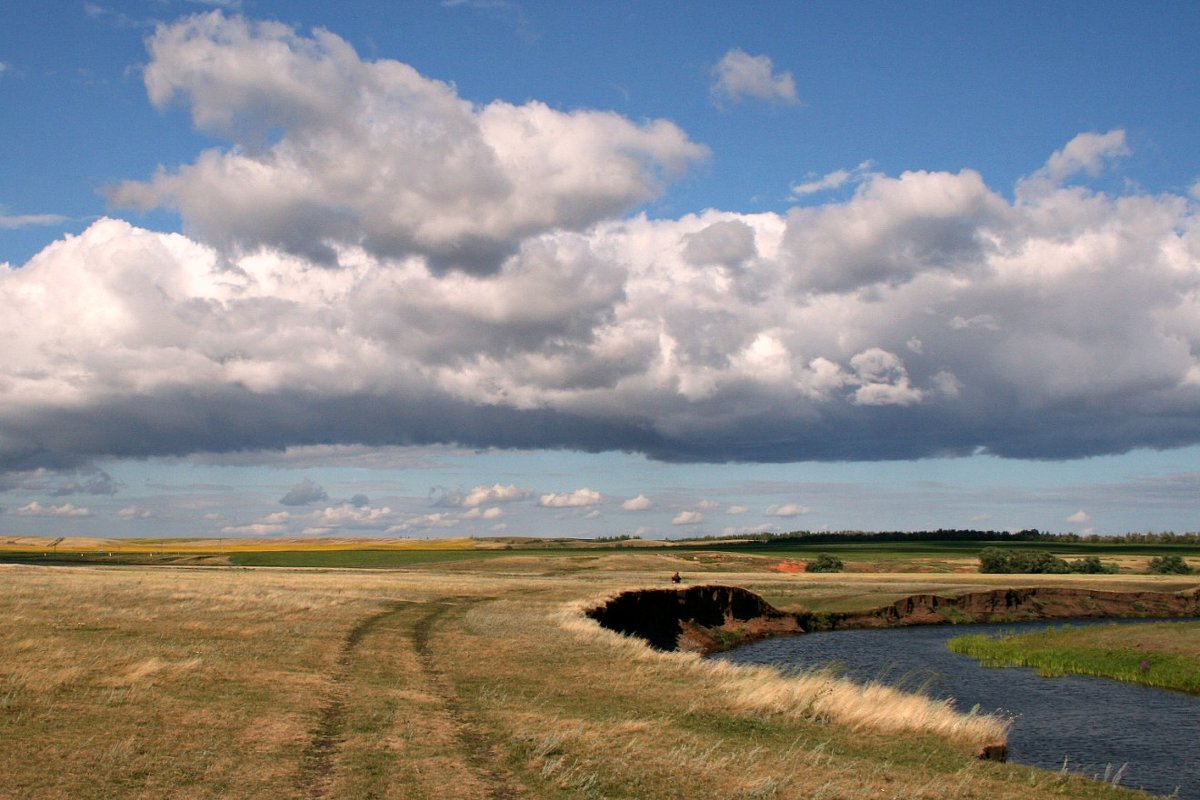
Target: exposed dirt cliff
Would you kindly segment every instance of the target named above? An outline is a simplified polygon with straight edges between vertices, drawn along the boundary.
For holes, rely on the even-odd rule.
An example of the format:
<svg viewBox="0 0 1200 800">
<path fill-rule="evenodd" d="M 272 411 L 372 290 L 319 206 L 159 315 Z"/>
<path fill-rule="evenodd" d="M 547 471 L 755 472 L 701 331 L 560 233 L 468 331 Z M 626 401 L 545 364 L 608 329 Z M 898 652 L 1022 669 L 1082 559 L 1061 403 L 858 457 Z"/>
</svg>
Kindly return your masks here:
<svg viewBox="0 0 1200 800">
<path fill-rule="evenodd" d="M 658 649 L 716 652 L 750 640 L 778 634 L 802 632 L 796 616 L 776 609 L 756 594 L 737 587 L 723 586 L 697 586 L 684 589 L 653 589 L 625 592 L 586 613 L 604 627 L 621 633 L 639 636 Z"/>
<path fill-rule="evenodd" d="M 958 623 L 1111 617 L 1173 617 L 1200 616 L 1200 588 L 1178 593 L 1156 592 L 1119 592 L 1053 587 L 1030 587 L 992 590 L 948 596 L 929 593 L 916 594 L 866 612 L 838 613 L 786 612 L 775 608 L 753 592 L 730 586 L 698 586 L 685 589 L 651 589 L 625 592 L 586 613 L 604 627 L 643 638 L 657 649 L 710 653 L 726 650 L 751 640 L 772 636 L 822 630 Z"/>
</svg>

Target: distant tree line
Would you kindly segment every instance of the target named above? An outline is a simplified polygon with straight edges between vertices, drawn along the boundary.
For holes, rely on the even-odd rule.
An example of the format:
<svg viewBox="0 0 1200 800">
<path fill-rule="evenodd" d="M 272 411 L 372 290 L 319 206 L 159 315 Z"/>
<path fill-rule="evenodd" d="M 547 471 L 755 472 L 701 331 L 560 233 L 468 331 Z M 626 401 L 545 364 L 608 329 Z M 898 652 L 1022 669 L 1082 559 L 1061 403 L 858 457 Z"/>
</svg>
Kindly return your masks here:
<svg viewBox="0 0 1200 800">
<path fill-rule="evenodd" d="M 938 529 L 925 531 L 862 531 L 852 530 L 832 532 L 795 531 L 784 533 L 759 532 L 733 536 L 709 536 L 675 540 L 679 542 L 710 542 L 734 539 L 743 542 L 765 544 L 789 544 L 880 543 L 914 541 L 920 542 L 929 541 L 949 542 L 958 541 L 1088 543 L 1113 544 L 1170 544 L 1193 545 L 1200 544 L 1200 532 L 1138 532 L 1110 535 L 1043 532 L 1037 529 L 1024 529 L 1016 532 L 966 529 Z"/>
</svg>

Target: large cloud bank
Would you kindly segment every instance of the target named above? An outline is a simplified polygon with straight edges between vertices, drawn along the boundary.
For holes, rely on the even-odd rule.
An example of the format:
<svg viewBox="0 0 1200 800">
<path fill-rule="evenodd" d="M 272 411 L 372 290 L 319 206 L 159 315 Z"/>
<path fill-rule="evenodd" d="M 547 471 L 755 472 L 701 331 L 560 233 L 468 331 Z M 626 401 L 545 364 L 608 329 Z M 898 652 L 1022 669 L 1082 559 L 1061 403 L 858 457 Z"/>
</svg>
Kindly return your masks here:
<svg viewBox="0 0 1200 800">
<path fill-rule="evenodd" d="M 0 266 L 0 470 L 77 466 L 94 459 L 340 443 L 625 449 L 673 460 L 883 459 L 990 452 L 1013 457 L 1060 458 L 1200 442 L 1200 219 L 1195 201 L 1178 195 L 1105 194 L 1074 183 L 1127 151 L 1122 131 L 1077 136 L 1004 197 L 973 171 L 862 174 L 851 198 L 779 214 L 712 211 L 668 221 L 628 214 L 705 151 L 669 122 L 636 123 L 607 112 L 558 112 L 538 103 L 473 105 L 397 61 L 364 62 L 338 37 L 210 14 L 158 29 L 144 77 L 153 103 L 186 102 L 198 127 L 230 137 L 231 147 L 113 191 L 116 202 L 179 208 L 188 235 L 156 233 L 110 218 L 49 246 L 22 267 Z"/>
</svg>

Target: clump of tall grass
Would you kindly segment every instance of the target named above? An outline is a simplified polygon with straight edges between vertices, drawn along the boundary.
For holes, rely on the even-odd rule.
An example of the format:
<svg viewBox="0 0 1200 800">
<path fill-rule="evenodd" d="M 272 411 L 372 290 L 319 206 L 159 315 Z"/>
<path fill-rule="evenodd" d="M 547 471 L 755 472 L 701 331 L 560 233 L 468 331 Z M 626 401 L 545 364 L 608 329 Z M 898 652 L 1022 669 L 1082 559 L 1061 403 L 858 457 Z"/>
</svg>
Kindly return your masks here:
<svg viewBox="0 0 1200 800">
<path fill-rule="evenodd" d="M 921 694 L 911 694 L 877 683 L 859 684 L 823 670 L 788 676 L 771 667 L 734 664 L 730 662 L 705 659 L 693 653 L 655 651 L 640 639 L 608 631 L 582 613 L 596 603 L 576 602 L 562 607 L 557 622 L 586 644 L 618 651 L 618 656 L 633 662 L 658 662 L 707 677 L 733 708 L 741 712 L 777 714 L 786 718 L 824 722 L 887 733 L 929 733 L 972 746 L 1005 743 L 1012 720 L 973 709 L 967 713 L 957 710 L 950 700 L 936 700 Z"/>
</svg>

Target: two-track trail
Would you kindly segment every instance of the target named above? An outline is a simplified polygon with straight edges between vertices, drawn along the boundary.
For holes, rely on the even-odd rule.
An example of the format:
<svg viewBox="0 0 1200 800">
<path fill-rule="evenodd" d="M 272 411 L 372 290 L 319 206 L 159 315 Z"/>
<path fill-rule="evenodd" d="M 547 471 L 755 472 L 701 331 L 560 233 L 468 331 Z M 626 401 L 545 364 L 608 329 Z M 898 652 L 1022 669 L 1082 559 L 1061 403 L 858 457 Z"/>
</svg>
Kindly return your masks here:
<svg viewBox="0 0 1200 800">
<path fill-rule="evenodd" d="M 427 602 L 395 601 L 359 620 L 346 634 L 332 670 L 325 676 L 325 699 L 303 754 L 297 782 L 298 795 L 306 800 L 334 800 L 338 798 L 420 798 L 455 800 L 515 800 L 525 795 L 521 785 L 504 764 L 484 723 L 461 698 L 442 665 L 446 659 L 470 657 L 466 654 L 439 652 L 437 628 L 480 600 L 448 598 Z"/>
</svg>

